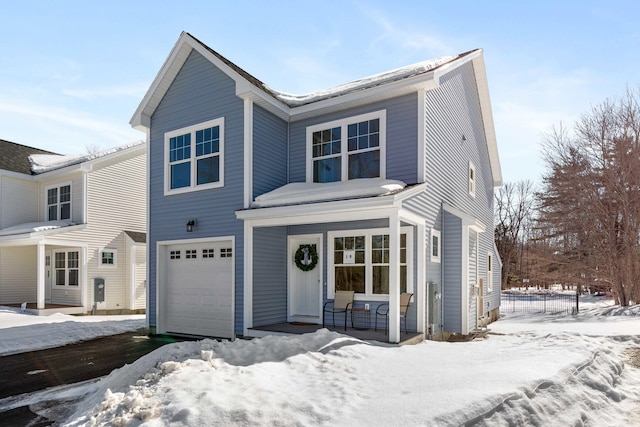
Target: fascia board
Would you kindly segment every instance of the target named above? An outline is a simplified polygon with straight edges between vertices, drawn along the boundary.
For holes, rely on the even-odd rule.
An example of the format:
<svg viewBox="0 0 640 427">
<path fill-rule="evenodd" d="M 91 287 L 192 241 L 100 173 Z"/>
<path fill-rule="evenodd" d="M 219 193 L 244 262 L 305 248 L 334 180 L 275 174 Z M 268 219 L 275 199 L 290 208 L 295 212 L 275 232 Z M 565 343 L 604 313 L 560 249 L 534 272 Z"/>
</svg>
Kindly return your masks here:
<svg viewBox="0 0 640 427">
<path fill-rule="evenodd" d="M 5 170 L 0 170 L 0 178 L 4 176 L 7 177 L 18 179 L 26 180 L 28 181 L 37 179 L 37 175 L 30 175 L 24 174 L 17 172 Z"/>
<path fill-rule="evenodd" d="M 150 117 L 155 109 L 159 104 L 193 48 L 194 43 L 185 31 L 183 32 L 157 74 L 138 107 L 129 122 L 132 127 L 139 130 L 147 130 L 150 126 Z"/>
<path fill-rule="evenodd" d="M 497 145 L 497 140 L 488 85 L 486 70 L 483 55 L 479 55 L 473 59 L 474 69 L 478 91 L 483 122 L 488 149 L 490 163 L 494 186 L 497 187 L 503 185 L 503 180 Z"/>
<path fill-rule="evenodd" d="M 123 157 L 137 154 L 139 150 L 141 153 L 146 152 L 146 143 L 140 144 L 89 160 L 50 171 L 37 174 L 32 176 L 37 180 L 46 180 L 68 174 L 79 172 L 91 172 L 96 164 L 122 156 Z"/>
</svg>

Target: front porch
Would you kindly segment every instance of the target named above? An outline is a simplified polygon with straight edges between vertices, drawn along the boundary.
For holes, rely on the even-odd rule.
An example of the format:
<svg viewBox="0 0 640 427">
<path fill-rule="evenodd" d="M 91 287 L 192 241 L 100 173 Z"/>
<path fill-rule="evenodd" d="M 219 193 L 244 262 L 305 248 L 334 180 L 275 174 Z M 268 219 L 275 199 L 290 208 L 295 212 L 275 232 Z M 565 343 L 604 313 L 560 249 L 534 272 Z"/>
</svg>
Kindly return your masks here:
<svg viewBox="0 0 640 427">
<path fill-rule="evenodd" d="M 42 316 L 47 316 L 56 313 L 69 314 L 67 315 L 85 314 L 85 307 L 56 304 L 45 303 L 44 308 L 37 309 L 37 302 L 28 302 L 25 304 L 2 304 L 0 307 L 18 308 L 22 310 L 26 313 Z"/>
<path fill-rule="evenodd" d="M 271 335 L 297 335 L 315 332 L 323 327 L 322 325 L 299 322 L 289 322 L 253 327 L 248 329 L 248 336 L 256 338 Z M 346 335 L 365 341 L 377 341 L 383 343 L 389 343 L 389 338 L 388 333 L 383 328 L 376 331 L 372 328 L 365 330 L 353 328 L 348 326 L 346 332 L 343 326 L 324 325 L 330 331 Z M 396 345 L 412 345 L 420 343 L 424 340 L 424 334 L 417 332 L 408 332 L 400 331 L 400 339 Z"/>
</svg>

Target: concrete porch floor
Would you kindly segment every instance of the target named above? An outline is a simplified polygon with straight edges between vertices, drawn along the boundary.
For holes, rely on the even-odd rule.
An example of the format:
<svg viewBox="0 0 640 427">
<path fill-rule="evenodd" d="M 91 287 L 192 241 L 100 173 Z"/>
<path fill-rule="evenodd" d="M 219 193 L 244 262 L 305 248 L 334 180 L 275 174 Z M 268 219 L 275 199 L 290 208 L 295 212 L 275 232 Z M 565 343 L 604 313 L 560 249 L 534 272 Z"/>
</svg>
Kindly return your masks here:
<svg viewBox="0 0 640 427">
<path fill-rule="evenodd" d="M 295 322 L 283 323 L 261 326 L 257 326 L 249 329 L 249 337 L 261 337 L 269 335 L 296 335 L 308 333 L 312 333 L 322 328 L 321 324 L 315 324 Z M 350 327 L 345 331 L 343 326 L 325 325 L 325 328 L 331 331 L 351 336 L 355 338 L 367 341 L 377 341 L 383 343 L 388 343 L 388 335 L 383 328 L 375 331 L 373 327 L 365 330 L 361 330 Z M 399 345 L 410 345 L 419 343 L 424 340 L 424 334 L 410 331 L 407 333 L 401 330 Z"/>
<path fill-rule="evenodd" d="M 33 303 L 28 302 L 24 311 L 31 314 L 44 316 L 56 313 L 71 314 L 82 314 L 86 313 L 85 307 L 77 306 L 72 306 L 56 304 L 45 303 L 45 309 L 37 309 L 37 303 L 33 302 Z M 1 304 L 0 302 L 0 307 L 5 306 L 3 307 L 17 308 L 21 310 L 22 304 Z"/>
</svg>

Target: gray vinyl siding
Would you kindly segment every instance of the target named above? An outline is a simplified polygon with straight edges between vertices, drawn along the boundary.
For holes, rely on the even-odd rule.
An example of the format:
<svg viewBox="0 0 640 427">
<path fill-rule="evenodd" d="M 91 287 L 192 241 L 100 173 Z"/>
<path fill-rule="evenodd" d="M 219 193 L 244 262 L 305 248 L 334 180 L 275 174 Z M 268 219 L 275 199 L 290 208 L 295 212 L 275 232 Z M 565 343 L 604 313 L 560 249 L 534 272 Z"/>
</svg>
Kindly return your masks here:
<svg viewBox="0 0 640 427">
<path fill-rule="evenodd" d="M 472 63 L 468 63 L 441 77 L 439 87 L 425 93 L 425 156 L 427 191 L 428 197 L 416 197 L 407 204 L 413 209 L 423 212 L 428 227 L 432 225 L 438 229 L 438 214 L 443 203 L 453 206 L 468 215 L 479 220 L 486 226 L 486 230 L 478 235 L 478 275 L 486 278 L 486 254 L 494 249 L 493 218 L 493 180 Z M 445 274 L 442 285 L 446 293 L 449 288 L 449 294 L 459 293 L 461 279 Z M 468 170 L 470 161 L 474 164 L 476 172 L 476 195 L 472 198 L 468 192 Z M 493 292 L 485 294 L 485 300 L 490 302 L 490 310 L 499 307 L 499 283 L 494 282 Z M 443 227 L 442 237 L 443 245 L 453 243 L 451 237 L 446 235 L 446 227 Z M 445 306 L 445 323 L 451 323 L 451 311 Z M 438 273 L 428 265 L 427 270 L 427 280 Z M 475 323 L 475 313 L 470 306 L 470 318 Z M 451 287 L 459 289 L 454 291 Z"/>
<path fill-rule="evenodd" d="M 253 326 L 260 326 L 287 322 L 287 306 L 288 302 L 287 287 L 287 227 L 274 227 L 272 228 L 255 228 L 254 233 L 253 311 Z"/>
<path fill-rule="evenodd" d="M 254 105 L 253 146 L 253 198 L 287 184 L 287 132 L 288 124 L 260 107 Z"/>
<path fill-rule="evenodd" d="M 417 151 L 418 131 L 417 95 L 415 93 L 396 98 L 334 113 L 302 120 L 290 124 L 290 173 L 289 182 L 304 182 L 306 178 L 306 131 L 307 127 L 376 111 L 386 110 L 387 133 L 386 138 L 386 178 L 391 179 L 397 179 L 409 184 L 418 183 L 416 155 Z"/>
<path fill-rule="evenodd" d="M 462 223 L 461 219 L 445 211 L 443 217 L 442 245 L 443 281 L 444 285 L 442 288 L 444 331 L 461 333 L 462 329 L 461 307 L 462 301 L 461 289 L 462 275 Z"/>
<path fill-rule="evenodd" d="M 157 277 L 156 246 L 158 241 L 230 236 L 235 236 L 235 325 L 237 335 L 242 333 L 243 305 L 243 223 L 235 218 L 235 211 L 243 207 L 243 174 L 244 168 L 243 145 L 243 101 L 235 95 L 235 82 L 198 53 L 193 50 L 151 118 L 150 144 L 149 199 L 150 207 L 149 230 L 149 268 L 148 272 L 149 308 L 150 326 L 156 326 L 156 283 Z M 164 133 L 220 117 L 224 117 L 224 187 L 165 196 L 164 191 Z M 197 226 L 193 232 L 186 233 L 186 223 L 191 218 L 197 219 Z"/>
</svg>

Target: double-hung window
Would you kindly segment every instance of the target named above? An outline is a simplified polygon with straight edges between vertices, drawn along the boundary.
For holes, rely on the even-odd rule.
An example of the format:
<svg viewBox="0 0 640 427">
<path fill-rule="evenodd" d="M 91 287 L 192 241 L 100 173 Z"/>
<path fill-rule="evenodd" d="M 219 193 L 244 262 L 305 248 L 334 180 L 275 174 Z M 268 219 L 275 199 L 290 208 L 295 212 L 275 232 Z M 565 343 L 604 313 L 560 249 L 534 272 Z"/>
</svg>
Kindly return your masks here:
<svg viewBox="0 0 640 427">
<path fill-rule="evenodd" d="M 312 126 L 307 128 L 307 182 L 316 182 L 321 183 L 352 180 L 350 179 L 385 177 L 386 129 L 386 112 L 383 110 L 375 112 Z"/>
<path fill-rule="evenodd" d="M 54 253 L 55 286 L 79 287 L 79 251 L 59 251 Z"/>
<path fill-rule="evenodd" d="M 59 186 L 49 187 L 46 189 L 47 207 L 46 215 L 48 221 L 67 220 L 71 219 L 71 183 Z"/>
<path fill-rule="evenodd" d="M 335 231 L 327 233 L 330 246 L 329 257 L 329 275 L 331 284 L 328 290 L 329 298 L 333 297 L 336 290 L 350 290 L 355 292 L 357 297 L 375 300 L 386 300 L 389 294 L 390 274 L 390 238 L 388 229 L 368 229 L 349 231 Z M 413 262 L 413 232 L 411 227 L 402 227 L 400 237 L 400 292 L 412 292 Z"/>
<path fill-rule="evenodd" d="M 211 188 L 223 187 L 224 177 L 224 119 L 220 118 L 203 123 L 169 132 L 165 134 L 165 194 L 172 194 Z"/>
</svg>

